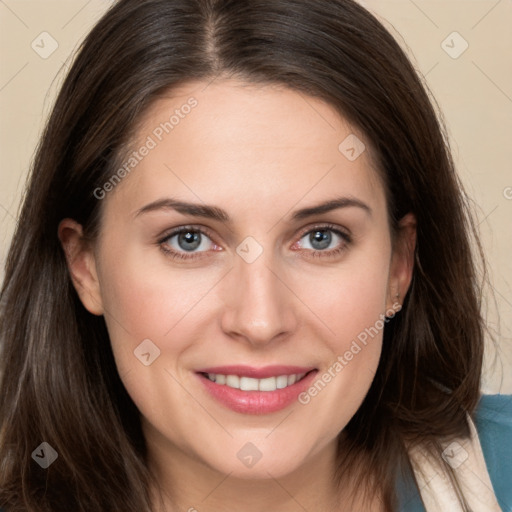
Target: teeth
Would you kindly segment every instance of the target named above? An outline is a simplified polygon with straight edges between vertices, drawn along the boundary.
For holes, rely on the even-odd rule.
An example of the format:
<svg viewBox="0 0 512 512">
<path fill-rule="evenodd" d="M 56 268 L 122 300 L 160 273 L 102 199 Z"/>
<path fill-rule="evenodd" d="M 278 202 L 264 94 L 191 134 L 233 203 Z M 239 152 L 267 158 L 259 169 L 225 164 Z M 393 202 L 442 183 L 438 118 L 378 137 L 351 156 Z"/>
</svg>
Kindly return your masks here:
<svg viewBox="0 0 512 512">
<path fill-rule="evenodd" d="M 238 376 L 232 375 L 227 375 L 226 378 L 226 385 L 233 388 L 240 388 L 240 379 Z"/>
<path fill-rule="evenodd" d="M 251 378 L 247 377 L 240 377 L 240 389 L 244 391 L 247 391 L 258 390 L 258 386 L 259 382 L 258 379 Z"/>
<path fill-rule="evenodd" d="M 277 388 L 276 381 L 276 377 L 268 377 L 270 378 L 261 379 L 259 380 L 259 384 L 258 389 L 261 391 L 275 391 Z"/>
<path fill-rule="evenodd" d="M 288 383 L 288 377 L 285 375 L 284 375 L 276 378 L 276 383 L 277 389 L 281 389 L 287 387 Z"/>
<path fill-rule="evenodd" d="M 217 374 L 207 373 L 208 377 L 211 381 L 221 385 L 226 385 L 233 388 L 245 391 L 274 391 L 277 389 L 282 389 L 292 385 L 304 377 L 306 373 L 279 376 L 260 379 L 253 378 L 242 376 Z"/>
</svg>

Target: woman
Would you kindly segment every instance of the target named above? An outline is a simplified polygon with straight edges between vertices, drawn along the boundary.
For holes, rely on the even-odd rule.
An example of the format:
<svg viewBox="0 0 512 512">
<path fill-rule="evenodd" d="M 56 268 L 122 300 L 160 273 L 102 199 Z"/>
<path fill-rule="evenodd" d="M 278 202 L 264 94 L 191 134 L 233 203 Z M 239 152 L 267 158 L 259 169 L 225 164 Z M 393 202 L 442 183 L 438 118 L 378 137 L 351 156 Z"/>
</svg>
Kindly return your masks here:
<svg viewBox="0 0 512 512">
<path fill-rule="evenodd" d="M 257 0 L 244 2 L 205 0 L 119 0 L 99 22 L 84 42 L 60 92 L 39 147 L 8 261 L 2 294 L 1 469 L 0 504 L 6 511 L 177 511 L 264 510 L 283 511 L 501 510 L 511 498 L 504 479 L 494 475 L 507 469 L 505 456 L 494 462 L 491 484 L 478 435 L 502 439 L 511 432 L 510 396 L 479 401 L 484 325 L 479 309 L 478 277 L 469 243 L 475 232 L 437 116 L 421 83 L 399 46 L 374 17 L 353 1 Z"/>
</svg>

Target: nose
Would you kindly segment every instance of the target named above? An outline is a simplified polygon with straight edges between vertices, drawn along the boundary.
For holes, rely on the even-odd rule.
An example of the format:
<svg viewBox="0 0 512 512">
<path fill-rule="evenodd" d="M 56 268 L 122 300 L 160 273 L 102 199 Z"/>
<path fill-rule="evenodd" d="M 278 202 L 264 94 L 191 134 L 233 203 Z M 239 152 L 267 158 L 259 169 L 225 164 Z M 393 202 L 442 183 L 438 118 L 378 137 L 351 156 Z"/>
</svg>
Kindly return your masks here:
<svg viewBox="0 0 512 512">
<path fill-rule="evenodd" d="M 239 340 L 257 347 L 262 347 L 277 341 L 282 341 L 288 337 L 296 330 L 298 322 L 297 307 L 298 300 L 286 281 L 286 276 L 284 271 L 271 262 L 265 252 L 254 262 L 248 263 L 241 258 L 236 258 L 235 267 L 229 274 L 223 284 L 226 288 L 223 291 L 225 298 L 221 321 L 222 330 L 230 336 Z"/>
</svg>

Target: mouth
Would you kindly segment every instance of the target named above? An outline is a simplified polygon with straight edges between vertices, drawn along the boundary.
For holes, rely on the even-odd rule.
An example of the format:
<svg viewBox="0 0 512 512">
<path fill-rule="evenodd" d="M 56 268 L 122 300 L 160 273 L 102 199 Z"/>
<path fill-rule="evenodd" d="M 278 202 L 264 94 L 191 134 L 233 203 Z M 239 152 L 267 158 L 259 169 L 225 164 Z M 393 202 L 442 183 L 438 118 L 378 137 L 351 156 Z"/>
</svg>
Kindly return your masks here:
<svg viewBox="0 0 512 512">
<path fill-rule="evenodd" d="M 225 367 L 206 368 L 196 371 L 204 388 L 211 397 L 221 404 L 236 412 L 246 414 L 266 414 L 281 410 L 293 404 L 297 399 L 299 394 L 308 387 L 318 371 L 316 368 L 291 366 L 271 366 L 263 368 L 256 368 L 244 366 L 227 366 Z"/>
<path fill-rule="evenodd" d="M 273 376 L 260 379 L 244 376 L 230 374 L 202 373 L 200 374 L 217 384 L 244 391 L 255 391 L 270 392 L 289 387 L 300 381 L 310 372 L 296 374 Z"/>
</svg>

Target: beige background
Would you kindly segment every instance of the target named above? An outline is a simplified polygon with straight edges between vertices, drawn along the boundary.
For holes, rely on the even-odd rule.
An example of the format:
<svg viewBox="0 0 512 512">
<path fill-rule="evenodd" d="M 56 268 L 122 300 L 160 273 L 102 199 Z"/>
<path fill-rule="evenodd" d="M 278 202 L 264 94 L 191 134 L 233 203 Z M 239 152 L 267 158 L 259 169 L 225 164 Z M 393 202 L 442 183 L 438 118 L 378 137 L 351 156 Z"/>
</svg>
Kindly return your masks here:
<svg viewBox="0 0 512 512">
<path fill-rule="evenodd" d="M 445 117 L 460 175 L 474 201 L 483 241 L 488 257 L 496 303 L 489 299 L 489 325 L 499 343 L 497 352 L 489 343 L 483 391 L 512 393 L 512 56 L 512 0 L 367 0 L 360 2 L 377 15 L 410 54 L 417 69 L 423 74 Z M 70 0 L 50 1 L 0 0 L 0 249 L 1 281 L 6 253 L 13 230 L 27 171 L 43 124 L 68 65 L 71 53 L 111 2 L 95 0 Z"/>
</svg>

